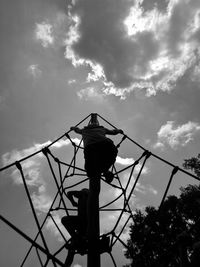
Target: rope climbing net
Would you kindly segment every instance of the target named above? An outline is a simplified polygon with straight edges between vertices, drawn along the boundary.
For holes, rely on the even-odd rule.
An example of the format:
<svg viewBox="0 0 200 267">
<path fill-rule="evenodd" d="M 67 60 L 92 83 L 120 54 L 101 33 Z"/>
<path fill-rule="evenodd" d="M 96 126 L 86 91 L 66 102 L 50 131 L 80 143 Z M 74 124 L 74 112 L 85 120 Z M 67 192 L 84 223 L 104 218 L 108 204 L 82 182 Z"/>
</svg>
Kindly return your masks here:
<svg viewBox="0 0 200 267">
<path fill-rule="evenodd" d="M 61 136 L 41 149 L 1 168 L 0 172 L 4 172 L 9 170 L 14 167 L 19 173 L 23 183 L 28 202 L 30 206 L 32 214 L 36 229 L 35 237 L 31 237 L 9 220 L 0 214 L 0 219 L 10 227 L 30 244 L 28 250 L 24 252 L 24 257 L 19 266 L 29 266 L 29 258 L 33 256 L 37 259 L 37 266 L 65 266 L 65 260 L 70 240 L 69 235 L 60 222 L 61 217 L 75 215 L 78 209 L 70 208 L 66 193 L 72 189 L 80 189 L 84 187 L 88 187 L 88 179 L 83 164 L 83 145 L 82 140 L 72 138 L 71 129 Z M 161 207 L 167 195 L 174 176 L 179 172 L 184 173 L 197 180 L 200 180 L 198 177 L 167 161 L 146 149 L 126 135 L 124 134 L 117 141 L 117 147 L 119 151 L 125 142 L 135 145 L 140 151 L 139 157 L 131 163 L 121 167 L 117 162 L 112 166 L 112 172 L 114 176 L 113 182 L 108 184 L 103 176 L 101 177 L 102 183 L 102 187 L 100 195 L 105 191 L 112 192 L 110 198 L 101 197 L 99 211 L 103 229 L 99 238 L 102 240 L 109 237 L 109 243 L 107 249 L 99 253 L 107 252 L 114 267 L 118 266 L 113 253 L 113 248 L 119 243 L 128 250 L 128 248 L 123 238 L 123 233 L 129 223 L 133 222 L 133 208 L 131 202 L 134 193 L 139 180 L 144 170 L 146 162 L 152 157 L 157 159 L 171 167 L 171 174 L 160 204 Z M 41 155 L 47 163 L 51 178 L 54 182 L 55 187 L 54 196 L 50 205 L 41 220 L 41 216 L 34 204 L 30 189 L 24 169 L 24 163 L 36 155 Z M 65 142 L 71 147 L 72 155 L 69 162 L 62 160 L 54 152 L 53 147 L 61 141 Z M 53 244 L 47 233 L 46 225 L 51 223 L 56 231 L 58 236 L 54 240 Z M 101 116 L 97 114 L 102 123 L 114 129 L 117 128 Z M 84 125 L 90 121 L 91 113 L 75 126 Z M 105 219 L 111 218 L 113 215 L 111 227 L 104 227 Z M 76 254 L 87 255 L 87 249 L 81 254 L 77 248 Z M 126 172 L 126 180 L 122 182 L 121 176 Z"/>
</svg>

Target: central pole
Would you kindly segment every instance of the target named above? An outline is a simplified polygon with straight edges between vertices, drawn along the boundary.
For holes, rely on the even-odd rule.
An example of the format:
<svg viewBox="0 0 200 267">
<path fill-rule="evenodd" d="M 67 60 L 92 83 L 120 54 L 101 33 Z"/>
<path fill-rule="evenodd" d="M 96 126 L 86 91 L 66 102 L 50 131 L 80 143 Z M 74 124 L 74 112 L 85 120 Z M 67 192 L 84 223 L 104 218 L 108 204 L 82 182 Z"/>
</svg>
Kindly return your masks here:
<svg viewBox="0 0 200 267">
<path fill-rule="evenodd" d="M 100 177 L 93 177 L 89 179 L 89 190 L 88 211 L 88 250 L 87 267 L 100 267 L 100 259 L 99 238 L 100 231 L 99 218 L 99 203 L 100 183 Z"/>
</svg>

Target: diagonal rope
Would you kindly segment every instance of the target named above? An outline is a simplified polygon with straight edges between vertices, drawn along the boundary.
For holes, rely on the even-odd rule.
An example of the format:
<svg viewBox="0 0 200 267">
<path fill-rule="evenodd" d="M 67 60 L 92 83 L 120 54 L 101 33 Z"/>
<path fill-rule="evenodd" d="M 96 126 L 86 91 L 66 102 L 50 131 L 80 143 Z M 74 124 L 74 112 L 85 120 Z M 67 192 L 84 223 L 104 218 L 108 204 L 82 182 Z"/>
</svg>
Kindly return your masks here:
<svg viewBox="0 0 200 267">
<path fill-rule="evenodd" d="M 35 221 L 38 228 L 39 233 L 41 237 L 41 238 L 46 250 L 49 251 L 49 250 L 47 245 L 43 234 L 37 217 L 33 204 L 29 191 L 27 185 L 24 175 L 21 164 L 18 162 L 16 162 L 16 166 L 17 168 L 20 172 L 24 185 L 24 186 L 31 208 Z"/>
<path fill-rule="evenodd" d="M 159 209 L 160 211 L 167 195 L 169 188 L 172 182 L 172 180 L 175 174 L 178 172 L 179 168 L 180 167 L 175 166 L 177 167 L 173 167 L 175 168 L 172 170 L 170 178 L 168 183 L 164 194 L 159 207 Z"/>
</svg>

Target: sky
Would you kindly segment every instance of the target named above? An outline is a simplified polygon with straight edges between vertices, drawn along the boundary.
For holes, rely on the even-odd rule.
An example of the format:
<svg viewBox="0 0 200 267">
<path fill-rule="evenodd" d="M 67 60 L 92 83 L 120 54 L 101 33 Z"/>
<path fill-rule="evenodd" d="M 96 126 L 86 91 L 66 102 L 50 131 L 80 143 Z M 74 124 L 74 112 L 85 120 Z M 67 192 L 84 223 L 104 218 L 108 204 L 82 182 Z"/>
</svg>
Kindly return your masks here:
<svg viewBox="0 0 200 267">
<path fill-rule="evenodd" d="M 41 149 L 92 113 L 97 113 L 119 129 L 123 129 L 124 133 L 148 150 L 173 164 L 181 167 L 184 160 L 196 156 L 200 150 L 199 140 L 200 134 L 199 104 L 200 94 L 200 0 L 77 0 L 68 1 L 60 0 L 24 0 L 12 1 L 0 0 L 0 32 L 1 36 L 0 49 L 1 66 L 0 79 L 0 158 L 2 167 Z M 0 213 L 34 239 L 37 230 L 19 172 L 15 167 L 0 173 Z M 148 205 L 158 206 L 165 190 L 172 168 L 158 159 L 149 157 L 135 191 L 131 198 L 131 208 L 142 208 Z M 38 155 L 24 162 L 23 167 L 33 203 L 40 221 L 44 217 L 55 194 L 56 187 L 43 154 Z M 27 242 L 1 221 L 0 261 L 1 266 L 19 266 L 29 247 Z M 142 150 L 126 139 L 119 150 L 116 166 L 121 169 L 133 162 L 142 154 Z M 74 153 L 70 142 L 63 139 L 53 145 L 51 149 L 62 161 L 69 162 Z M 49 219 L 45 227 L 45 236 L 52 247 L 64 244 L 52 223 Z M 179 188 L 195 181 L 185 174 L 178 172 L 169 190 L 169 194 L 179 194 Z M 101 231 L 106 232 L 111 228 L 118 215 L 117 213 L 101 215 Z M 103 185 L 100 196 L 101 204 L 119 194 L 119 190 Z M 123 255 L 123 248 L 118 243 L 112 252 L 119 267 L 128 262 Z M 86 257 L 76 256 L 72 267 L 86 267 Z M 25 265 L 29 267 L 39 264 L 33 252 Z M 113 266 L 109 257 L 102 255 L 102 266 Z M 126 184 L 129 172 L 127 171 L 120 176 L 122 184 Z M 55 213 L 54 217 L 60 227 L 61 213 Z M 79 142 L 80 136 L 69 133 L 75 142 Z M 81 152 L 77 161 L 83 167 L 83 158 Z M 139 170 L 135 169 L 129 191 Z M 128 228 L 122 233 L 125 241 L 128 236 Z M 113 139 L 116 143 L 120 140 L 120 136 Z M 123 225 L 124 216 L 119 227 Z M 122 204 L 119 199 L 118 207 Z M 106 126 L 110 126 L 100 120 Z"/>
</svg>

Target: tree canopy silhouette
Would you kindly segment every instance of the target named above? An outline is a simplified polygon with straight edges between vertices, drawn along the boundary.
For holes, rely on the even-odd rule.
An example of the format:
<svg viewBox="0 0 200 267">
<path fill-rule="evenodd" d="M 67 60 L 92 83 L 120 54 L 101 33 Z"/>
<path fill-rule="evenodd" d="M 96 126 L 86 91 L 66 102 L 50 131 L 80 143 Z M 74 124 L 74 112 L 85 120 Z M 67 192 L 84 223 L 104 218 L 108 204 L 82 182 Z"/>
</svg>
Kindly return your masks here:
<svg viewBox="0 0 200 267">
<path fill-rule="evenodd" d="M 131 260 L 131 264 L 125 266 L 144 267 L 169 267 L 192 266 L 196 266 L 191 263 L 194 253 L 193 244 L 198 241 L 200 241 L 200 185 L 188 185 L 188 186 L 180 188 L 180 196 L 168 196 L 164 202 L 160 209 L 151 206 L 146 207 L 144 211 L 137 210 L 133 216 L 134 223 L 130 226 L 130 237 L 127 242 L 127 248 L 124 255 Z M 184 168 L 189 169 L 196 173 L 199 178 L 200 176 L 200 153 L 197 158 L 188 159 L 183 163 Z M 183 260 L 182 250 L 184 246 L 184 253 L 185 261 L 189 265 L 181 265 Z"/>
</svg>

